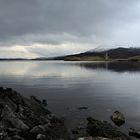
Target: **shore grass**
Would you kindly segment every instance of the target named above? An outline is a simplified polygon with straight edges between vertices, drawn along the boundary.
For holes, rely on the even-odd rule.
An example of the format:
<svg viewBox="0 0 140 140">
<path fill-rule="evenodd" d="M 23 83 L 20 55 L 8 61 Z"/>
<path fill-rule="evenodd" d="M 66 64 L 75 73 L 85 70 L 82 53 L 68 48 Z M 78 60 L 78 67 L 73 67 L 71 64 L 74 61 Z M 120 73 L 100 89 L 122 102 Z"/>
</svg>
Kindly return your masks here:
<svg viewBox="0 0 140 140">
<path fill-rule="evenodd" d="M 74 56 L 70 56 L 72 57 L 66 57 L 65 56 L 64 61 L 105 61 L 105 58 L 96 56 L 84 56 L 80 57 Z"/>
</svg>

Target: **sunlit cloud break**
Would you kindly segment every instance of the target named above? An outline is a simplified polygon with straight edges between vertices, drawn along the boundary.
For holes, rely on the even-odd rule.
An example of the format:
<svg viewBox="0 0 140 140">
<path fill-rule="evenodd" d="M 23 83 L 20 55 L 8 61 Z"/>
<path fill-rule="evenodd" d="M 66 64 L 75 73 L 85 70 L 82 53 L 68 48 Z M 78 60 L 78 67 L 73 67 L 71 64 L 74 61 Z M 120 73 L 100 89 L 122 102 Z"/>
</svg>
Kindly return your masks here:
<svg viewBox="0 0 140 140">
<path fill-rule="evenodd" d="M 13 57 L 11 58 L 21 57 L 25 58 L 46 57 L 56 56 L 77 53 L 87 51 L 91 49 L 97 48 L 97 46 L 101 46 L 105 48 L 113 47 L 118 44 L 122 46 L 139 46 L 140 26 L 140 0 L 87 0 L 49 0 L 12 0 L 0 0 L 0 58 L 5 58 Z"/>
</svg>

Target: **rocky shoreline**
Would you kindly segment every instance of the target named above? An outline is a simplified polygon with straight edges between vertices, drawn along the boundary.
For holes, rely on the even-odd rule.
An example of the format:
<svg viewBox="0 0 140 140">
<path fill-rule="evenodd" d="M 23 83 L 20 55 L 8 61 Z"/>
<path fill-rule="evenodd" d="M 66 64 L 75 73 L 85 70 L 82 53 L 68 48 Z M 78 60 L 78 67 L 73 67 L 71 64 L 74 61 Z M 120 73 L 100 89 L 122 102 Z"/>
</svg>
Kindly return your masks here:
<svg viewBox="0 0 140 140">
<path fill-rule="evenodd" d="M 64 122 L 62 119 L 55 117 L 49 110 L 48 111 L 44 105 L 45 100 L 41 101 L 36 98 L 37 97 L 31 96 L 29 99 L 22 96 L 18 93 L 12 89 L 10 88 L 5 89 L 1 87 L 0 90 L 0 140 L 47 140 L 56 140 L 69 139 Z"/>
<path fill-rule="evenodd" d="M 26 98 L 22 96 L 17 92 L 10 88 L 6 88 L 0 87 L 0 140 L 130 140 L 131 138 L 125 134 L 119 131 L 118 129 L 107 122 L 94 119 L 91 117 L 87 118 L 87 125 L 85 128 L 79 127 L 75 128 L 72 132 L 72 137 L 71 135 L 67 130 L 67 126 L 65 126 L 65 122 L 64 119 L 55 116 L 47 109 L 47 101 L 45 100 L 39 101 L 36 97 L 32 96 L 30 98 Z M 112 121 L 116 124 L 121 125 L 125 123 L 125 119 L 122 113 L 115 111 L 111 117 Z M 139 136 L 140 132 L 133 129 L 132 128 L 129 132 L 131 136 Z M 84 108 L 79 108 L 82 109 L 86 109 Z"/>
</svg>

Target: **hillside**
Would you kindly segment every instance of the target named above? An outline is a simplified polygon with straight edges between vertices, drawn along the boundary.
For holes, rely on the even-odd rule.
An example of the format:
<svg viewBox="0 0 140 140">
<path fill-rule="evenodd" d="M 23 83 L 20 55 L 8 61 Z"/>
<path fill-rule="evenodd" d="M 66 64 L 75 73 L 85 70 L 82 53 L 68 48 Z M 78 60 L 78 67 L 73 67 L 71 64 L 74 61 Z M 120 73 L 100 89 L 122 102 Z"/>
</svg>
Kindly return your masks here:
<svg viewBox="0 0 140 140">
<path fill-rule="evenodd" d="M 140 60 L 140 48 L 116 48 L 114 49 L 110 49 L 105 51 L 95 52 L 97 51 L 88 52 L 72 55 L 65 56 L 64 55 L 63 60 L 68 61 L 97 61 L 112 60 L 117 60 L 124 61 L 122 60 L 136 61 Z M 58 60 L 58 58 L 55 58 L 55 60 Z M 61 59 L 62 61 L 62 56 Z"/>
</svg>

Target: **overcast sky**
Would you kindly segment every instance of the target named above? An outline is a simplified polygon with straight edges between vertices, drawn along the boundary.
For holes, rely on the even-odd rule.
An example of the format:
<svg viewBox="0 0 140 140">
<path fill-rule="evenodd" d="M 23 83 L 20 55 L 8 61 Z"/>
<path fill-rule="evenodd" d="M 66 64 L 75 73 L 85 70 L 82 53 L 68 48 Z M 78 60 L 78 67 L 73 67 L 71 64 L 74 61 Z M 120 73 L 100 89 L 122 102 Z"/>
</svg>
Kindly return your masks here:
<svg viewBox="0 0 140 140">
<path fill-rule="evenodd" d="M 55 56 L 74 53 L 84 52 L 97 47 L 100 48 L 106 48 L 120 46 L 140 46 L 140 0 L 0 0 L 0 57 L 45 57 Z"/>
</svg>

